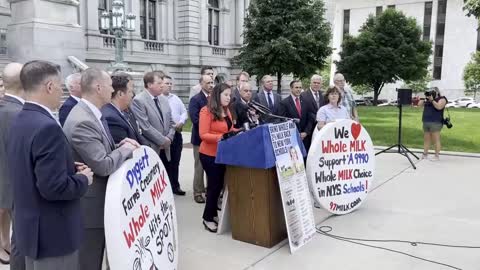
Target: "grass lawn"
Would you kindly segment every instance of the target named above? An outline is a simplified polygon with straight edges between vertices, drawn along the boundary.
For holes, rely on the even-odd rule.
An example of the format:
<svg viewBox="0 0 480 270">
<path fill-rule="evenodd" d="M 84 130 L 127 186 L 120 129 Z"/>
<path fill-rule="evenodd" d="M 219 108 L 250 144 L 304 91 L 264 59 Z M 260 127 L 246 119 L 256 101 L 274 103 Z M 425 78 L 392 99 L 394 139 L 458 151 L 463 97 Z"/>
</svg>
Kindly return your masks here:
<svg viewBox="0 0 480 270">
<path fill-rule="evenodd" d="M 480 153 L 480 109 L 449 109 L 453 128 L 449 129 L 444 126 L 441 133 L 442 137 L 442 150 L 465 152 Z M 392 106 L 382 107 L 360 106 L 359 111 L 360 120 L 369 133 L 375 146 L 389 146 L 397 143 L 398 131 L 398 108 Z M 402 130 L 402 140 L 404 145 L 410 148 L 419 148 L 423 149 L 423 143 L 422 116 L 423 108 L 403 107 Z"/>
</svg>

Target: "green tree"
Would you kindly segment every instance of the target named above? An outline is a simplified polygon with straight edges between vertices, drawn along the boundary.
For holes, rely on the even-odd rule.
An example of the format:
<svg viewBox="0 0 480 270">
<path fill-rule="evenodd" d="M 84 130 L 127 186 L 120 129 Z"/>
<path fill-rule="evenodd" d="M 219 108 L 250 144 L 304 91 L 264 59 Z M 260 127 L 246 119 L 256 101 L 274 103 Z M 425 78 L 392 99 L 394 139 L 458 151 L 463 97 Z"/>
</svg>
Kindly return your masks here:
<svg viewBox="0 0 480 270">
<path fill-rule="evenodd" d="M 281 89 L 281 82 L 282 74 L 292 74 L 296 77 L 304 78 L 314 73 L 325 65 L 327 57 L 332 53 L 329 46 L 331 34 L 330 26 L 323 17 L 325 12 L 323 1 L 319 0 L 254 0 L 250 4 L 244 26 L 244 44 L 241 48 L 239 54 L 232 60 L 234 65 L 238 65 L 245 70 L 260 77 L 267 74 L 277 75 L 279 93 Z"/>
<path fill-rule="evenodd" d="M 393 9 L 386 9 L 379 17 L 370 16 L 362 27 L 358 36 L 354 37 L 347 35 L 343 42 L 340 54 L 341 60 L 336 62 L 338 71 L 344 74 L 347 80 L 353 85 L 366 85 L 372 88 L 374 93 L 374 103 L 375 105 L 384 85 L 388 83 L 393 83 L 398 80 L 413 81 L 420 79 L 426 75 L 429 64 L 429 57 L 432 51 L 431 47 L 431 43 L 422 40 L 422 32 L 414 18 L 408 18 L 402 13 Z"/>
<path fill-rule="evenodd" d="M 373 91 L 373 90 L 370 86 L 366 85 L 354 85 L 352 88 L 355 93 L 362 96 L 363 97 L 364 95 L 369 93 Z"/>
<path fill-rule="evenodd" d="M 433 80 L 433 78 L 430 71 L 428 71 L 426 75 L 423 77 L 417 80 L 413 81 L 406 81 L 404 87 L 412 89 L 412 92 L 415 93 L 421 93 L 425 91 L 429 87 L 429 83 Z"/>
<path fill-rule="evenodd" d="M 467 16 L 473 16 L 477 18 L 478 20 L 480 17 L 480 0 L 464 0 L 464 6 L 463 8 L 466 12 L 467 10 Z"/>
<path fill-rule="evenodd" d="M 468 92 L 473 93 L 474 97 L 475 100 L 476 98 L 476 94 L 480 89 L 480 52 L 477 52 L 472 55 L 472 60 L 468 63 L 467 64 L 464 70 L 463 80 L 466 88 L 466 92 Z"/>
</svg>

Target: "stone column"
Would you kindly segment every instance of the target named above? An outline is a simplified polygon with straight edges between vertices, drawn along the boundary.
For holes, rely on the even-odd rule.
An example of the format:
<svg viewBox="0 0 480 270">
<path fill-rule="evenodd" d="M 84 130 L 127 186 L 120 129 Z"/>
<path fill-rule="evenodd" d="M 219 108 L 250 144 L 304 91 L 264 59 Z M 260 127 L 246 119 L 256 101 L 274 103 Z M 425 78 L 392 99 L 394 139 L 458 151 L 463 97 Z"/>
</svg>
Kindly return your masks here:
<svg viewBox="0 0 480 270">
<path fill-rule="evenodd" d="M 64 76 L 70 74 L 72 69 L 67 60 L 67 56 L 74 56 L 80 60 L 85 61 L 86 48 L 84 31 L 78 23 L 78 8 L 79 2 L 76 0 L 10 0 L 12 16 L 11 22 L 8 26 L 8 31 L 9 41 L 8 48 L 10 57 L 13 61 L 22 62 L 26 62 L 35 59 L 47 60 L 60 65 Z"/>
<path fill-rule="evenodd" d="M 159 16 L 157 16 L 157 19 L 160 15 L 160 34 L 158 40 L 161 41 L 165 41 L 167 38 L 168 21 L 167 8 L 167 4 L 168 4 L 166 0 L 161 0 L 158 2 L 159 6 Z"/>
<path fill-rule="evenodd" d="M 237 17 L 236 15 L 235 27 L 236 31 L 235 32 L 235 45 L 239 45 L 243 44 L 243 39 L 242 34 L 244 21 L 245 9 L 246 8 L 244 4 L 245 4 L 244 0 L 237 0 L 236 11 Z"/>
</svg>

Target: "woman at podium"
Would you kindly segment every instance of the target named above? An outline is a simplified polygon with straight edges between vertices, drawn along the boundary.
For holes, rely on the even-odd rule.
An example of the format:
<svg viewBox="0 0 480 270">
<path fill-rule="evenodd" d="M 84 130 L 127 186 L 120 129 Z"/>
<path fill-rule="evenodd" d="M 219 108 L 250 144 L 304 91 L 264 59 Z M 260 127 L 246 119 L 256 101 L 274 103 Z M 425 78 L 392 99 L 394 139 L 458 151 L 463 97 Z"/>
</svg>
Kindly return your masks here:
<svg viewBox="0 0 480 270">
<path fill-rule="evenodd" d="M 215 163 L 215 159 L 217 151 L 218 142 L 223 138 L 228 137 L 229 132 L 234 131 L 233 126 L 232 117 L 228 107 L 231 99 L 231 89 L 229 85 L 222 83 L 215 86 L 209 100 L 208 104 L 201 109 L 199 116 L 199 134 L 202 141 L 199 148 L 200 160 L 208 178 L 207 187 L 206 202 L 203 217 L 203 225 L 209 232 L 217 232 L 218 223 L 217 202 L 224 184 L 225 165 Z"/>
</svg>

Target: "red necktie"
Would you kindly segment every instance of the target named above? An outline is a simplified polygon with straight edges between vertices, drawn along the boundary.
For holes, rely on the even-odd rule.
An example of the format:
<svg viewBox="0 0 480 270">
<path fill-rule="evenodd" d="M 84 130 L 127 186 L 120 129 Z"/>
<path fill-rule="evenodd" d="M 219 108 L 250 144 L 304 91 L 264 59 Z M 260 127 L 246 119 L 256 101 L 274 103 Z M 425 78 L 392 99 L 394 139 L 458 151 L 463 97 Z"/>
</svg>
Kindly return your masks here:
<svg viewBox="0 0 480 270">
<path fill-rule="evenodd" d="M 295 102 L 297 111 L 299 116 L 301 117 L 301 108 L 300 101 L 298 97 L 296 97 Z"/>
</svg>

